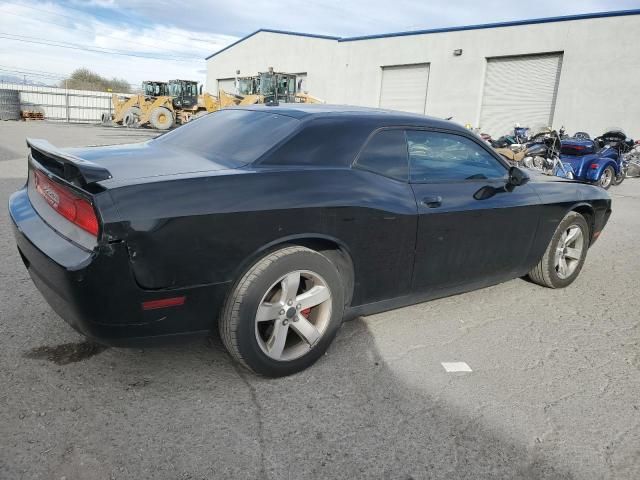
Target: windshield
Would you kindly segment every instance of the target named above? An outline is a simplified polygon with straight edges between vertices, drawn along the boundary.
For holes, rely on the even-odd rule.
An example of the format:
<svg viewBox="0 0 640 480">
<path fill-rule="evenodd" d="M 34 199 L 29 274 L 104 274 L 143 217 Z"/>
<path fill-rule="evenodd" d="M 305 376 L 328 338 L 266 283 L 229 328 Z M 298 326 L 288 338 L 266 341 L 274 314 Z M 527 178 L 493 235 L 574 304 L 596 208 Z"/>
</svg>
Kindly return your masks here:
<svg viewBox="0 0 640 480">
<path fill-rule="evenodd" d="M 174 97 L 177 97 L 181 95 L 182 89 L 181 84 L 179 83 L 172 83 L 168 85 L 169 94 Z"/>
<path fill-rule="evenodd" d="M 238 93 L 241 95 L 246 95 L 253 94 L 253 79 L 249 78 L 242 78 L 238 80 Z"/>
<path fill-rule="evenodd" d="M 610 126 L 611 127 L 607 127 L 604 131 L 605 134 L 610 133 L 618 133 L 626 137 L 626 134 L 624 130 L 620 127 Z"/>
<path fill-rule="evenodd" d="M 265 96 L 274 94 L 276 85 L 275 84 L 275 80 L 274 75 L 270 74 L 262 74 L 260 78 L 260 94 Z"/>
<path fill-rule="evenodd" d="M 245 165 L 254 161 L 295 130 L 300 122 L 292 117 L 270 113 L 239 109 L 229 109 L 219 111 L 190 122 L 150 142 L 165 145 L 169 147 L 193 152 L 210 160 L 236 167 Z"/>
<path fill-rule="evenodd" d="M 188 96 L 193 96 L 197 95 L 197 84 L 195 83 L 189 82 L 184 84 L 184 93 Z"/>
<path fill-rule="evenodd" d="M 164 94 L 163 89 L 163 84 L 155 83 L 147 83 L 145 84 L 144 85 L 144 94 L 148 96 L 159 96 Z"/>
</svg>

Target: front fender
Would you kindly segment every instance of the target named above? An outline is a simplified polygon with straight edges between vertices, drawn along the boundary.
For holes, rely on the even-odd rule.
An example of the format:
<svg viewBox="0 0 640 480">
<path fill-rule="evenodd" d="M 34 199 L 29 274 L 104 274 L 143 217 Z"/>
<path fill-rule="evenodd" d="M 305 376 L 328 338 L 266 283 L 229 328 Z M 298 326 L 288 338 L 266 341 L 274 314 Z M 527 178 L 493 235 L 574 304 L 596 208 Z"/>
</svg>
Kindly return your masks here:
<svg viewBox="0 0 640 480">
<path fill-rule="evenodd" d="M 612 166 L 616 174 L 618 170 L 616 162 L 608 158 L 598 158 L 600 159 L 593 160 L 587 165 L 585 165 L 585 176 L 586 180 L 590 181 L 595 182 L 599 180 L 604 170 L 607 166 Z"/>
</svg>

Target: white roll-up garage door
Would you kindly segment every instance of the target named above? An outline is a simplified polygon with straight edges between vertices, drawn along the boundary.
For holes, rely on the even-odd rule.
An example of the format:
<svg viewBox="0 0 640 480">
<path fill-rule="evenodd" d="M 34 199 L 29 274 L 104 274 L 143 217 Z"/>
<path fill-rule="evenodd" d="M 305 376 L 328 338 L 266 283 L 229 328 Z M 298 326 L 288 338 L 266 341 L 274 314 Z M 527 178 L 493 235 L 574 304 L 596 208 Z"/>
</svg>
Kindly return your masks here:
<svg viewBox="0 0 640 480">
<path fill-rule="evenodd" d="M 425 110 L 429 71 L 429 64 L 417 64 L 413 65 L 391 66 L 382 67 L 382 80 L 379 106 L 383 108 L 423 114 Z"/>
<path fill-rule="evenodd" d="M 234 94 L 238 92 L 236 92 L 235 82 L 235 78 L 226 78 L 224 79 L 218 79 L 218 87 L 219 91 L 221 89 L 228 93 Z"/>
<path fill-rule="evenodd" d="M 552 126 L 558 84 L 562 63 L 562 53 L 508 57 L 488 58 L 481 111 L 480 126 L 482 131 L 497 137 L 513 131 L 514 124 L 518 122 L 521 126 L 536 129 L 546 126 Z"/>
</svg>

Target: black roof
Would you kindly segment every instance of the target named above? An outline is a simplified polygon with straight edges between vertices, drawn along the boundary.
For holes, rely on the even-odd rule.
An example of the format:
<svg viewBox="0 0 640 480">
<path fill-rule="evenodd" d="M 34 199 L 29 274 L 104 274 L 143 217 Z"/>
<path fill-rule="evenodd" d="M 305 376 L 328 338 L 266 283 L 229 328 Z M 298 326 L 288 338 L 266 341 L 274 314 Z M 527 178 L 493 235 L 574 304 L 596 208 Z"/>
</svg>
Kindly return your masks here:
<svg viewBox="0 0 640 480">
<path fill-rule="evenodd" d="M 301 120 L 322 117 L 341 117 L 348 116 L 354 119 L 371 120 L 381 124 L 422 126 L 460 130 L 466 130 L 457 123 L 438 118 L 405 112 L 375 108 L 344 105 L 318 104 L 284 103 L 277 106 L 269 106 L 264 104 L 239 107 L 234 108 L 273 113 L 292 117 Z"/>
</svg>

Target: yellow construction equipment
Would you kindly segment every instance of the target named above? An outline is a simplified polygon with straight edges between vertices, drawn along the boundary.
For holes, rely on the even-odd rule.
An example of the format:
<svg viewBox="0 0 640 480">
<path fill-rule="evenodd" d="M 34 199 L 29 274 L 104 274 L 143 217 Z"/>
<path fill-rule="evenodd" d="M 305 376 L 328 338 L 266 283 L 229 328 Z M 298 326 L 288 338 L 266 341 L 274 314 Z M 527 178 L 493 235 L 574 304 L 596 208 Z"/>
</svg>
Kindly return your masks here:
<svg viewBox="0 0 640 480">
<path fill-rule="evenodd" d="M 238 94 L 228 93 L 221 89 L 217 97 L 208 93 L 202 93 L 202 87 L 198 90 L 198 82 L 187 80 L 171 80 L 167 82 L 147 81 L 143 82 L 142 94 L 124 96 L 113 94 L 112 98 L 114 113 L 110 115 L 103 114 L 103 123 L 114 123 L 128 127 L 151 126 L 156 129 L 165 130 L 186 123 L 192 119 L 223 108 L 239 105 L 250 105 L 263 103 L 276 104 L 280 102 L 294 103 L 322 103 L 321 100 L 308 94 L 296 91 L 296 76 L 292 74 L 275 73 L 271 67 L 268 72 L 260 73 L 256 76 L 237 78 Z"/>
</svg>

